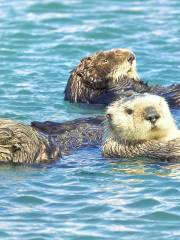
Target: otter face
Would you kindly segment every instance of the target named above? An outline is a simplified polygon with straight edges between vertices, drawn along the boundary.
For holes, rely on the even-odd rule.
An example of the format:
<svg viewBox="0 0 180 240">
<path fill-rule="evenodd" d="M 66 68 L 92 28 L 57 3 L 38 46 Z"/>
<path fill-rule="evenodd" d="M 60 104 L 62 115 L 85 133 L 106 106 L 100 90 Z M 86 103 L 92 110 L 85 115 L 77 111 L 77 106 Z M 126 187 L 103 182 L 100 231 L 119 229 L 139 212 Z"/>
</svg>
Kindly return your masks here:
<svg viewBox="0 0 180 240">
<path fill-rule="evenodd" d="M 136 59 L 135 54 L 131 51 L 127 49 L 116 49 L 118 50 L 114 50 L 107 52 L 105 52 L 105 58 L 107 58 L 108 59 L 110 71 L 109 72 L 107 75 L 107 78 L 111 78 L 114 82 L 118 82 L 118 80 L 123 78 L 127 77 L 134 80 L 139 80 L 138 73 L 137 75 L 136 68 Z"/>
<path fill-rule="evenodd" d="M 137 95 L 117 101 L 108 107 L 107 111 L 108 125 L 113 135 L 117 138 L 126 140 L 130 142 L 133 141 L 139 141 L 152 140 L 154 139 L 159 140 L 164 138 L 172 131 L 176 128 L 174 121 L 172 117 L 168 106 L 166 102 L 162 97 L 154 95 L 146 94 Z"/>
<path fill-rule="evenodd" d="M 135 54 L 129 50 L 127 49 L 117 49 L 109 51 L 99 52 L 89 57 L 82 60 L 86 60 L 85 65 L 86 77 L 82 79 L 85 85 L 97 89 L 102 88 L 109 87 L 114 84 L 112 83 L 116 83 L 121 80 L 120 79 L 128 77 L 134 80 L 139 80 L 138 73 L 137 75 L 136 68 L 136 63 Z"/>
</svg>

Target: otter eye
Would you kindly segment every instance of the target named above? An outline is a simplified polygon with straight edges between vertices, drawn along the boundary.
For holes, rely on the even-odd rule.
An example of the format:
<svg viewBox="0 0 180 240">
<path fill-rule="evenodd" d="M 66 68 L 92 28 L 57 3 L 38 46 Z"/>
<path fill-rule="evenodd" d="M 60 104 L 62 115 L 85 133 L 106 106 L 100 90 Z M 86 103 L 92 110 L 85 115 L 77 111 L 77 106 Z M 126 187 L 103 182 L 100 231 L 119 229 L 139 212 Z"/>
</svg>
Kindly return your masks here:
<svg viewBox="0 0 180 240">
<path fill-rule="evenodd" d="M 112 120 L 112 114 L 106 114 L 106 118 L 109 120 Z"/>
<path fill-rule="evenodd" d="M 108 63 L 108 60 L 107 59 L 103 59 L 102 62 L 104 63 Z"/>
<path fill-rule="evenodd" d="M 131 115 L 134 111 L 132 109 L 126 108 L 125 111 L 128 115 Z"/>
</svg>

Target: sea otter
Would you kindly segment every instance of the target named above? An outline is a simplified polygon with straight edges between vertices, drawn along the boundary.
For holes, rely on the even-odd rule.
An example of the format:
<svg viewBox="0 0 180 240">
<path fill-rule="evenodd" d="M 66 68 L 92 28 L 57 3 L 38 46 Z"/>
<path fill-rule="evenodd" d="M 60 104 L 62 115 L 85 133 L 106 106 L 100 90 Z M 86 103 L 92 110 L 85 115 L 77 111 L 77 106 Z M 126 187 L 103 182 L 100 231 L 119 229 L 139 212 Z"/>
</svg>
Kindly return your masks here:
<svg viewBox="0 0 180 240">
<path fill-rule="evenodd" d="M 171 107 L 180 106 L 180 84 L 175 84 L 168 86 L 150 86 L 139 78 L 136 68 L 136 59 L 135 54 L 131 51 L 127 49 L 112 49 L 114 50 L 104 51 L 98 52 L 82 59 L 75 69 L 72 71 L 65 89 L 65 95 L 64 99 L 73 102 L 78 102 L 96 104 L 104 104 L 106 105 L 111 103 L 117 99 L 124 96 L 124 92 L 142 93 L 146 92 L 159 95 L 165 97 Z"/>
<path fill-rule="evenodd" d="M 161 159 L 163 160 L 180 161 L 180 133 L 170 112 L 168 105 L 165 100 L 165 99 L 159 96 L 145 93 L 147 94 L 138 94 L 116 101 L 107 108 L 105 130 L 106 128 L 102 150 L 104 156 L 126 157 L 141 157 L 141 156 Z"/>
<path fill-rule="evenodd" d="M 81 147 L 101 144 L 102 134 L 102 125 L 103 117 L 98 117 L 92 118 L 79 119 L 71 121 L 64 123 L 57 123 L 49 122 L 41 123 L 35 122 L 30 126 L 13 121 L 4 119 L 0 119 L 0 163 L 7 164 L 29 164 L 50 163 L 58 159 L 63 155 L 68 154 L 74 150 Z"/>
<path fill-rule="evenodd" d="M 103 146 L 104 155 L 113 156 L 123 156 L 127 157 L 137 155 L 143 155 L 171 160 L 180 157 L 180 141 L 174 138 L 179 138 L 179 133 L 171 116 L 167 105 L 161 97 L 148 95 L 139 95 L 136 99 L 133 97 L 128 97 L 117 102 L 109 107 L 107 112 L 108 124 L 108 129 L 111 129 L 114 138 L 111 138 L 109 133 Z M 21 164 L 50 163 L 58 159 L 62 156 L 72 153 L 76 149 L 88 146 L 101 146 L 103 137 L 103 128 L 105 117 L 102 116 L 78 119 L 63 123 L 45 122 L 32 122 L 31 126 L 4 119 L 0 119 L 0 163 Z M 136 127 L 137 132 L 133 136 L 132 125 Z M 122 132 L 120 127 L 122 123 L 126 131 Z M 145 124 L 146 130 L 141 126 L 141 122 Z M 126 122 L 125 116 L 129 116 L 129 121 Z M 144 138 L 149 139 L 144 142 Z M 125 112 L 121 112 L 122 108 Z M 148 132 L 148 138 L 146 134 Z"/>
</svg>

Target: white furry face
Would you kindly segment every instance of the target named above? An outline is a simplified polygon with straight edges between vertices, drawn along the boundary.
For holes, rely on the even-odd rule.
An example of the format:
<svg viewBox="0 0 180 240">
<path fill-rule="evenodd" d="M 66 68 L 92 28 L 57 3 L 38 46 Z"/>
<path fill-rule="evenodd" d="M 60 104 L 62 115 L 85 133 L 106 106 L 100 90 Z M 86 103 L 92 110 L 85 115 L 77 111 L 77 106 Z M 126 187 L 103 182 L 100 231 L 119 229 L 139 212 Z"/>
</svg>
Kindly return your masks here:
<svg viewBox="0 0 180 240">
<path fill-rule="evenodd" d="M 115 52 L 114 53 L 116 61 L 116 64 L 114 64 L 114 68 L 108 76 L 109 77 L 113 79 L 114 81 L 118 81 L 119 78 L 127 77 L 131 78 L 135 80 L 139 80 L 139 77 L 136 68 L 136 61 L 135 54 L 131 51 L 128 49 L 118 49 L 116 50 L 111 50 Z"/>
<path fill-rule="evenodd" d="M 123 139 L 129 141 L 139 141 L 156 139 L 160 139 L 164 137 L 168 134 L 170 129 L 174 129 L 175 125 L 174 121 L 172 117 L 168 106 L 166 102 L 162 97 L 154 95 L 147 94 L 143 94 L 128 98 L 117 101 L 108 107 L 107 111 L 108 125 L 110 130 L 114 137 Z M 151 119 L 151 117 L 153 113 L 154 119 Z"/>
</svg>

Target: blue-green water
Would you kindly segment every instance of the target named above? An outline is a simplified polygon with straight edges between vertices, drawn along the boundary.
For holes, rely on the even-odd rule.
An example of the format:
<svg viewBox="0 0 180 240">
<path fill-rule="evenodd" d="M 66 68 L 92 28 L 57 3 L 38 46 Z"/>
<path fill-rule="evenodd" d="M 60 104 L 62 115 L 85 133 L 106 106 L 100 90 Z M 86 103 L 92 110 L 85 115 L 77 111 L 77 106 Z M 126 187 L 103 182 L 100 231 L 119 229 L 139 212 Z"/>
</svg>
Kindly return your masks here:
<svg viewBox="0 0 180 240">
<path fill-rule="evenodd" d="M 28 123 L 33 120 L 49 120 L 60 121 L 97 114 L 101 111 L 92 106 L 70 104 L 63 101 L 63 92 L 70 71 L 79 61 L 83 57 L 95 51 L 116 48 L 130 48 L 137 54 L 138 70 L 142 78 L 150 82 L 156 83 L 167 84 L 179 82 L 180 64 L 180 0 L 117 1 L 99 0 L 26 0 L 0 0 L 0 102 L 1 110 L 0 117 L 5 117 Z M 103 159 L 98 148 L 81 150 L 51 165 L 37 168 L 25 167 L 0 166 L 0 239 L 7 239 L 50 240 L 69 239 L 77 240 L 82 239 L 92 240 L 100 239 L 125 239 L 142 240 L 146 239 L 159 240 L 167 239 L 180 240 L 180 165 L 160 163 L 153 161 L 139 161 Z M 173 112 L 179 124 L 180 118 L 178 112 Z"/>
</svg>

